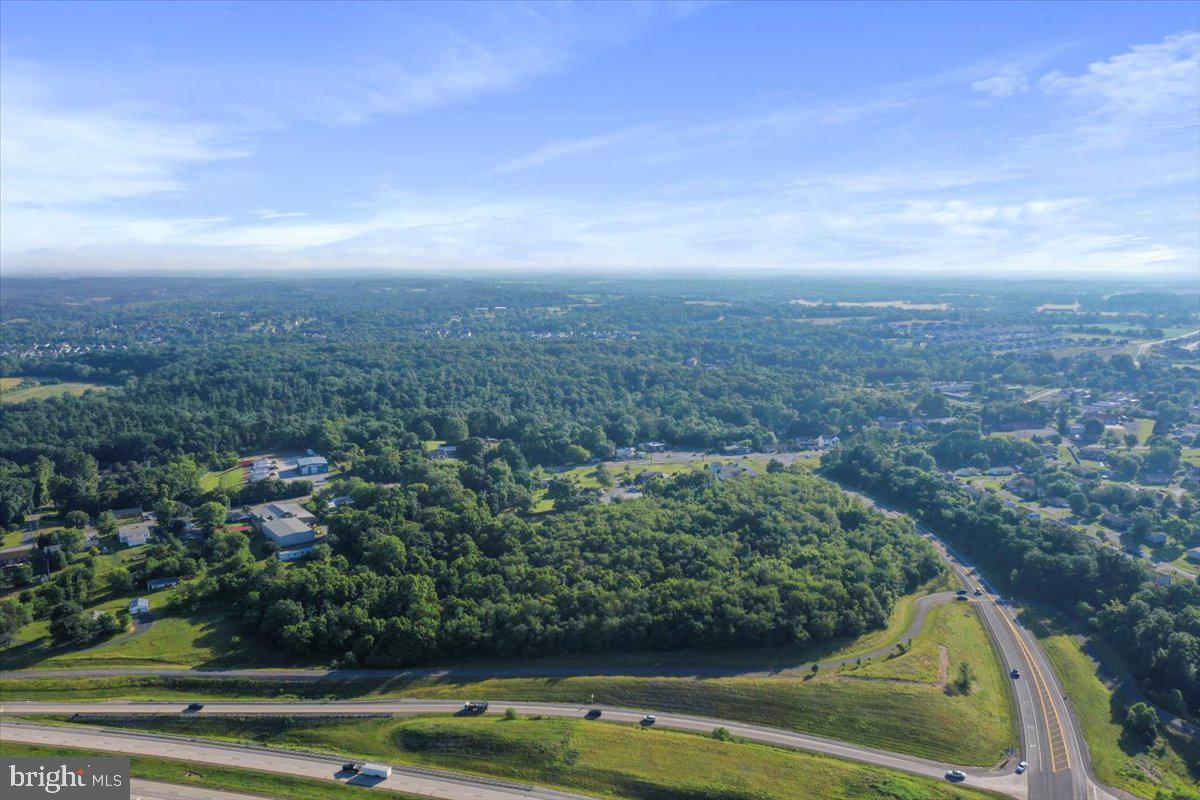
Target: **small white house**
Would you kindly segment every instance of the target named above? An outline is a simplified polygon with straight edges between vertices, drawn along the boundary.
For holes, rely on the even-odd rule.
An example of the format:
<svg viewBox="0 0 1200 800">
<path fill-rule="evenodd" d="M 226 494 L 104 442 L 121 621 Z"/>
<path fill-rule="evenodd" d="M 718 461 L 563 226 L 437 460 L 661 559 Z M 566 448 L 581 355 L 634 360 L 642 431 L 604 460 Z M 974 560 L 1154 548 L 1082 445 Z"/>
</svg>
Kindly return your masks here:
<svg viewBox="0 0 1200 800">
<path fill-rule="evenodd" d="M 128 608 L 130 615 L 135 616 L 142 616 L 150 613 L 150 603 L 147 598 L 139 597 L 131 601 Z"/>
</svg>

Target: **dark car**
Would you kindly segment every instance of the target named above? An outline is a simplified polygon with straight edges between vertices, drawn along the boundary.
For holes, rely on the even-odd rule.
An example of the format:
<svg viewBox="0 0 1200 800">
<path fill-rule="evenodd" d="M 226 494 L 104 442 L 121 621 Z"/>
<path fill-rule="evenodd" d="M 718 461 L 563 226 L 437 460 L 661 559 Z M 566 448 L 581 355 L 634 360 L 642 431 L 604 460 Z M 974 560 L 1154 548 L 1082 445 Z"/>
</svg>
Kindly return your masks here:
<svg viewBox="0 0 1200 800">
<path fill-rule="evenodd" d="M 953 782 L 960 782 L 965 780 L 966 774 L 960 770 L 955 769 L 947 772 L 945 775 L 946 779 Z"/>
<path fill-rule="evenodd" d="M 596 708 L 592 708 L 587 711 L 585 715 L 585 719 L 597 719 L 601 717 L 602 713 L 600 709 Z"/>
<path fill-rule="evenodd" d="M 482 713 L 486 712 L 489 706 L 488 702 L 484 701 L 469 701 L 464 703 L 463 710 L 467 713 Z"/>
<path fill-rule="evenodd" d="M 1013 668 L 1010 672 L 1011 678 L 1016 679 L 1020 678 L 1020 672 L 1018 668 Z"/>
<path fill-rule="evenodd" d="M 347 762 L 342 767 L 343 771 L 351 773 L 358 774 L 363 768 L 364 764 L 360 762 Z"/>
<path fill-rule="evenodd" d="M 197 702 L 192 702 L 188 704 L 187 709 L 188 711 L 193 712 L 198 711 L 204 708 L 204 704 Z"/>
</svg>

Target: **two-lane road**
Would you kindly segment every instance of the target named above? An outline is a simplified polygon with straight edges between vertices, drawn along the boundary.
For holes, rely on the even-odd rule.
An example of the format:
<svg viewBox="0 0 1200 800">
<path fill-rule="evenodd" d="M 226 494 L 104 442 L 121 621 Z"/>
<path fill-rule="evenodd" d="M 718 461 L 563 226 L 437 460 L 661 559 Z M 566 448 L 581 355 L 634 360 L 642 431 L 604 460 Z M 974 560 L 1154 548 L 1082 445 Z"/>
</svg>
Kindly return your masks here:
<svg viewBox="0 0 1200 800">
<path fill-rule="evenodd" d="M 1063 688 L 1035 637 L 1023 627 L 1009 605 L 960 553 L 944 542 L 923 524 L 914 521 L 918 531 L 930 539 L 968 590 L 968 596 L 976 605 L 1000 654 L 1006 670 L 1016 669 L 1021 677 L 1013 678 L 1024 760 L 1028 762 L 1028 792 L 1031 800 L 1115 800 L 1116 794 L 1098 782 L 1089 772 L 1086 747 L 1080 730 L 1066 702 Z M 846 489 L 877 509 L 892 514 L 900 513 L 856 491 Z"/>
</svg>

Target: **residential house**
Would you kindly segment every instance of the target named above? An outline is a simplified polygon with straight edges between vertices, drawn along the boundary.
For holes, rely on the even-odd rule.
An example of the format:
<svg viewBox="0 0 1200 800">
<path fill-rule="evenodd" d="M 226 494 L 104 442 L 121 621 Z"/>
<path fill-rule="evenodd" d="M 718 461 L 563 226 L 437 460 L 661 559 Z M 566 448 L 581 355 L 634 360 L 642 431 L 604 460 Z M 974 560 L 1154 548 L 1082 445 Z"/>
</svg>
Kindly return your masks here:
<svg viewBox="0 0 1200 800">
<path fill-rule="evenodd" d="M 144 545 L 148 543 L 152 536 L 151 526 L 147 523 L 141 523 L 118 529 L 117 535 L 120 542 L 125 546 L 132 547 Z"/>
<path fill-rule="evenodd" d="M 127 508 L 113 510 L 112 514 L 117 520 L 128 519 L 133 519 L 142 520 L 144 512 L 141 507 L 131 507 Z"/>
<path fill-rule="evenodd" d="M 756 470 L 744 464 L 738 463 L 729 464 L 721 463 L 711 463 L 710 470 L 717 480 L 725 480 L 733 478 L 750 477 L 754 477 L 759 474 Z"/>
<path fill-rule="evenodd" d="M 637 444 L 637 448 L 643 452 L 652 453 L 664 452 L 668 447 L 665 443 L 654 441 L 650 441 Z"/>
<path fill-rule="evenodd" d="M 1167 533 L 1163 531 L 1153 531 L 1145 536 L 1145 543 L 1152 545 L 1161 545 L 1167 542 L 1169 537 Z"/>
<path fill-rule="evenodd" d="M 1200 545 L 1187 550 L 1185 554 L 1186 558 L 1191 562 L 1200 563 Z"/>
<path fill-rule="evenodd" d="M 129 614 L 136 617 L 145 615 L 150 612 L 150 602 L 147 598 L 139 597 L 130 601 L 128 608 Z"/>
<path fill-rule="evenodd" d="M 457 446 L 448 444 L 441 444 L 429 453 L 430 459 L 439 460 L 454 457 L 457 451 Z"/>
<path fill-rule="evenodd" d="M 638 458 L 640 455 L 635 447 L 618 447 L 615 451 L 615 457 L 620 460 L 630 460 Z"/>
<path fill-rule="evenodd" d="M 1123 516 L 1109 512 L 1105 512 L 1101 517 L 1102 524 L 1114 530 L 1122 531 L 1128 528 L 1129 524 L 1129 519 Z"/>
<path fill-rule="evenodd" d="M 1169 485 L 1173 479 L 1173 473 L 1164 471 L 1149 471 L 1143 470 L 1139 476 L 1140 482 L 1145 485 Z"/>
<path fill-rule="evenodd" d="M 994 467 L 987 470 L 987 474 L 990 476 L 1005 476 L 1014 475 L 1015 469 L 1010 466 L 1001 466 L 999 467 Z"/>
<path fill-rule="evenodd" d="M 147 591 L 154 591 L 175 586 L 180 582 L 180 578 L 176 576 L 151 579 L 147 581 Z"/>
<path fill-rule="evenodd" d="M 0 551 L 0 565 L 7 566 L 13 564 L 23 563 L 31 560 L 35 546 L 34 544 L 23 544 L 5 548 Z"/>
</svg>

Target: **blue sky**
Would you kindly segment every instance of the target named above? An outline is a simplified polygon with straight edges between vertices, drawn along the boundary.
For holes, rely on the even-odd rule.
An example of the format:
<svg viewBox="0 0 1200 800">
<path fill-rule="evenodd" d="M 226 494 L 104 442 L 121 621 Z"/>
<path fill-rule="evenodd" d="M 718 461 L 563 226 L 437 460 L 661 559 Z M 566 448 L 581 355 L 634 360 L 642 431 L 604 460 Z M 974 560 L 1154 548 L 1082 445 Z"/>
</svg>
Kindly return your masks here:
<svg viewBox="0 0 1200 800">
<path fill-rule="evenodd" d="M 389 269 L 449 273 L 487 270 L 913 273 L 1063 276 L 1149 275 L 1200 277 L 1200 3 L 638 3 L 362 3 L 2 3 L 0 269 L 7 273 L 200 270 Z"/>
</svg>

